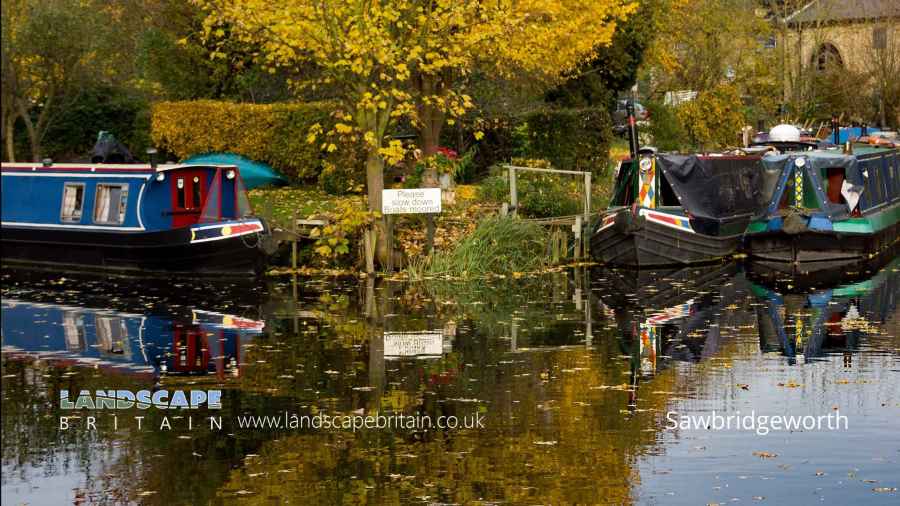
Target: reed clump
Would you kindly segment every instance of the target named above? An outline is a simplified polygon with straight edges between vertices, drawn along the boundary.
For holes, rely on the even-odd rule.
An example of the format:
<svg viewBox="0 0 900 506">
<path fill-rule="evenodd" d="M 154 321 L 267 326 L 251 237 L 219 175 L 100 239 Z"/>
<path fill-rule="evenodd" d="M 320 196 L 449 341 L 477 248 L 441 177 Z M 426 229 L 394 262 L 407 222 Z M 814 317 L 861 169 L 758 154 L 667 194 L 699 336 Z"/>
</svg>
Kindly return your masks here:
<svg viewBox="0 0 900 506">
<path fill-rule="evenodd" d="M 453 249 L 435 253 L 427 267 L 428 274 L 467 278 L 496 274 L 507 274 L 538 270 L 549 265 L 550 261 L 547 251 L 548 238 L 546 230 L 539 225 L 511 217 L 490 217 L 481 221 L 474 231 L 457 244 Z"/>
</svg>

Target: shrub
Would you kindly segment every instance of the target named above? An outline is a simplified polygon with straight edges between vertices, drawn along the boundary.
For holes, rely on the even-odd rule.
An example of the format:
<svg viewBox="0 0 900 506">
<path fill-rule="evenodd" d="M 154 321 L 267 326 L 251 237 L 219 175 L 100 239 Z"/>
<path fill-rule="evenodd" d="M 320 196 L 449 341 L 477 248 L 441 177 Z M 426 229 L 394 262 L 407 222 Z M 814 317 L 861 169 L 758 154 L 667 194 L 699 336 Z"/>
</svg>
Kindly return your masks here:
<svg viewBox="0 0 900 506">
<path fill-rule="evenodd" d="M 490 169 L 489 176 L 483 179 L 477 190 L 478 199 L 482 201 L 496 203 L 508 202 L 509 198 L 509 192 L 508 175 L 504 168 L 500 165 L 496 165 Z"/>
<path fill-rule="evenodd" d="M 460 139 L 468 139 L 477 149 L 472 161 L 475 167 L 466 173 L 473 177 L 483 175 L 494 165 L 507 162 L 515 157 L 524 157 L 549 160 L 555 168 L 571 170 L 590 170 L 598 174 L 606 168 L 610 142 L 612 138 L 611 119 L 607 110 L 602 108 L 584 108 L 580 109 L 546 109 L 521 115 L 483 121 L 470 125 L 458 125 L 445 129 L 444 141 L 452 143 Z M 476 130 L 484 134 L 480 141 L 474 141 L 474 134 Z"/>
<path fill-rule="evenodd" d="M 466 237 L 451 251 L 435 253 L 428 270 L 432 274 L 465 277 L 480 276 L 497 273 L 510 273 L 536 270 L 548 264 L 547 245 L 547 233 L 542 226 L 510 217 L 493 217 L 482 220 L 472 234 Z"/>
<path fill-rule="evenodd" d="M 541 218 L 579 214 L 583 210 L 580 196 L 583 189 L 581 180 L 570 176 L 518 171 L 516 176 L 519 214 L 526 217 Z M 509 184 L 507 170 L 500 165 L 491 169 L 491 175 L 483 180 L 479 188 L 479 198 L 484 201 L 500 203 L 509 201 Z M 535 160 L 514 160 L 518 164 L 532 166 L 547 165 Z"/>
<path fill-rule="evenodd" d="M 732 85 L 722 84 L 710 90 L 699 93 L 695 99 L 680 106 L 677 110 L 678 118 L 684 126 L 693 144 L 702 149 L 719 149 L 736 145 L 740 131 L 746 123 L 740 96 L 736 89 Z"/>
<path fill-rule="evenodd" d="M 362 193 L 365 183 L 364 179 L 365 175 L 357 166 L 344 165 L 337 165 L 325 161 L 317 180 L 319 188 L 326 193 L 333 195 L 344 195 L 352 193 Z"/>
<path fill-rule="evenodd" d="M 364 230 L 373 223 L 378 213 L 363 209 L 351 202 L 344 201 L 338 204 L 332 214 L 332 221 L 327 225 L 313 229 L 309 237 L 315 239 L 314 251 L 323 262 L 333 264 L 342 262 L 352 262 L 351 244 L 362 244 L 361 236 Z"/>
<path fill-rule="evenodd" d="M 652 138 L 652 145 L 662 151 L 680 151 L 688 147 L 689 143 L 686 132 L 674 108 L 659 102 L 649 102 L 647 104 L 650 120 L 650 125 L 648 130 Z"/>
<path fill-rule="evenodd" d="M 326 162 L 333 164 L 336 170 L 362 170 L 362 156 L 357 146 L 343 144 L 331 153 L 318 142 L 309 143 L 307 139 L 313 126 L 318 124 L 327 132 L 336 121 L 331 115 L 336 108 L 329 102 L 258 104 L 247 104 L 208 100 L 193 101 L 161 102 L 154 104 L 152 112 L 152 139 L 158 146 L 181 158 L 208 152 L 231 152 L 269 164 L 291 179 L 310 181 L 317 179 Z"/>
<path fill-rule="evenodd" d="M 610 114 L 603 108 L 584 108 L 582 109 L 549 109 L 530 113 L 525 116 L 525 139 L 524 156 L 545 159 L 558 169 L 601 172 L 605 169 L 608 157 L 610 139 L 612 135 Z"/>
<path fill-rule="evenodd" d="M 144 153 L 149 144 L 149 127 L 147 115 L 149 105 L 143 97 L 119 88 L 106 86 L 84 88 L 77 96 L 64 98 L 61 102 L 71 101 L 71 105 L 62 109 L 45 135 L 46 140 L 43 144 L 44 154 L 58 162 L 88 160 L 99 131 L 109 131 L 120 141 L 128 147 L 134 157 L 140 159 L 144 157 Z"/>
</svg>

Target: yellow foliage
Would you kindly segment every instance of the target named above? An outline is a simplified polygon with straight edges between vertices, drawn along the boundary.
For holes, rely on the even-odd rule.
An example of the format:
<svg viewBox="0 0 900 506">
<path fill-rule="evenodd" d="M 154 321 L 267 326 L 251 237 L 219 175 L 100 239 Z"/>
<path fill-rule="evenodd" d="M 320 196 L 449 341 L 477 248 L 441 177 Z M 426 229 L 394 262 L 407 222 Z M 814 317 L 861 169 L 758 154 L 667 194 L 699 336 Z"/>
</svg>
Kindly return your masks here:
<svg viewBox="0 0 900 506">
<path fill-rule="evenodd" d="M 707 92 L 702 92 L 693 100 L 680 106 L 677 111 L 679 118 L 691 137 L 694 143 L 706 149 L 719 149 L 737 145 L 739 132 L 746 123 L 740 96 L 734 86 L 722 84 Z"/>
<path fill-rule="evenodd" d="M 233 152 L 271 165 L 288 176 L 299 179 L 311 179 L 317 176 L 326 162 L 362 170 L 362 165 L 355 146 L 349 143 L 337 144 L 329 141 L 321 145 L 315 143 L 324 130 L 337 123 L 331 115 L 335 107 L 333 103 L 301 103 L 245 104 L 208 100 L 159 103 L 153 105 L 151 121 L 152 137 L 155 144 L 181 158 L 208 152 Z"/>
<path fill-rule="evenodd" d="M 424 2 L 415 0 L 194 0 L 208 12 L 203 26 L 208 39 L 216 40 L 219 29 L 228 25 L 228 36 L 260 46 L 269 64 L 294 70 L 311 61 L 320 71 L 309 85 L 341 83 L 337 90 L 343 114 L 352 114 L 365 147 L 371 155 L 396 157 L 396 148 L 382 149 L 390 124 L 404 116 L 417 123 L 417 107 L 426 104 L 443 112 L 449 118 L 460 116 L 474 106 L 470 97 L 459 92 L 461 80 L 478 65 L 487 65 L 504 74 L 523 70 L 550 79 L 557 79 L 593 55 L 597 46 L 609 44 L 617 23 L 637 9 L 635 0 L 499 0 L 488 2 L 465 0 Z"/>
</svg>

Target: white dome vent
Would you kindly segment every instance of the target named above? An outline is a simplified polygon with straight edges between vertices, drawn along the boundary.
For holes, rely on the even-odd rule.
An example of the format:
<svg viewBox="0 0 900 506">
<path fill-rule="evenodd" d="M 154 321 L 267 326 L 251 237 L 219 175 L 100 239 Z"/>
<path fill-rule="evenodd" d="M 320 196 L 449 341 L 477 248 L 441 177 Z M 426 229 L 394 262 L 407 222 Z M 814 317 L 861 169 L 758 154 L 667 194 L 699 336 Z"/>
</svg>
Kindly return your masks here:
<svg viewBox="0 0 900 506">
<path fill-rule="evenodd" d="M 769 132 L 769 141 L 776 142 L 800 142 L 800 130 L 795 126 L 787 124 L 781 124 L 772 128 Z"/>
</svg>

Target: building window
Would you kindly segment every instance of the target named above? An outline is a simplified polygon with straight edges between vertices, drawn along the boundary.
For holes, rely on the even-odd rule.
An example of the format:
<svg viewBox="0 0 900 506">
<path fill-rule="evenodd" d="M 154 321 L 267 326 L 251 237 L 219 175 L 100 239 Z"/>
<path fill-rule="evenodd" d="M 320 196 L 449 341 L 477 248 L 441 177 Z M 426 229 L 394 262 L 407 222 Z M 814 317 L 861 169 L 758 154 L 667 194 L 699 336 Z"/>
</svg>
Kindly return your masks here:
<svg viewBox="0 0 900 506">
<path fill-rule="evenodd" d="M 77 223 L 81 221 L 83 209 L 85 184 L 81 183 L 65 183 L 63 193 L 61 215 L 61 221 L 66 222 L 72 222 Z"/>
<path fill-rule="evenodd" d="M 97 187 L 94 211 L 94 222 L 100 224 L 106 224 L 115 225 L 122 224 L 125 220 L 127 206 L 128 188 L 128 184 L 98 184 Z"/>
<path fill-rule="evenodd" d="M 827 43 L 820 46 L 816 54 L 816 67 L 818 71 L 824 71 L 834 67 L 838 68 L 843 67 L 843 61 L 839 51 L 833 44 Z"/>
<path fill-rule="evenodd" d="M 887 29 L 883 26 L 873 28 L 873 47 L 876 49 L 883 50 L 887 48 Z"/>
</svg>

